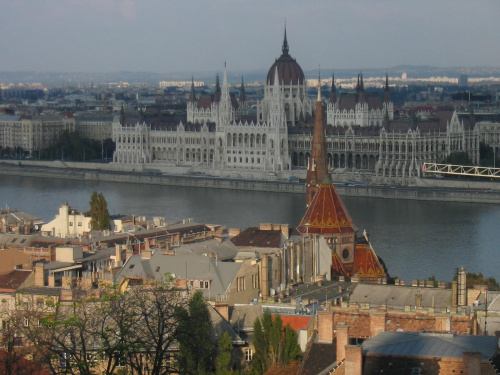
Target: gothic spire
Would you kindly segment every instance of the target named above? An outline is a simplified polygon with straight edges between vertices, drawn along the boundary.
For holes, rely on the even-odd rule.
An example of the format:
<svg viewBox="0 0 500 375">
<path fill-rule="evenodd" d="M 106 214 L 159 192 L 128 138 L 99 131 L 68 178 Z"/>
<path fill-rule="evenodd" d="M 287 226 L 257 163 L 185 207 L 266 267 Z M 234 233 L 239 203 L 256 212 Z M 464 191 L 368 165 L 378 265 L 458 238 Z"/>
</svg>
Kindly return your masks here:
<svg viewBox="0 0 500 375">
<path fill-rule="evenodd" d="M 242 75 L 241 81 L 240 92 L 239 99 L 240 103 L 242 103 L 246 101 L 246 96 L 244 84 L 243 77 Z"/>
<path fill-rule="evenodd" d="M 306 204 L 309 206 L 320 184 L 328 173 L 327 162 L 325 128 L 324 130 L 323 115 L 323 108 L 321 98 L 321 88 L 320 81 L 318 81 L 318 98 L 316 104 L 316 110 L 314 128 L 313 134 L 311 155 L 308 164 L 306 179 Z"/>
<path fill-rule="evenodd" d="M 364 89 L 363 78 L 362 73 L 359 73 L 359 93 L 358 102 L 363 103 L 365 102 L 365 93 Z"/>
<path fill-rule="evenodd" d="M 286 29 L 286 25 L 285 23 L 284 38 L 282 49 L 283 56 L 284 55 L 288 55 L 289 49 L 287 39 Z"/>
<path fill-rule="evenodd" d="M 332 80 L 330 96 L 330 103 L 335 104 L 337 101 L 336 90 L 335 83 L 334 74 L 332 71 Z"/>
<path fill-rule="evenodd" d="M 391 101 L 390 96 L 388 80 L 388 75 L 386 72 L 386 81 L 385 85 L 384 100 L 385 103 L 389 103 Z"/>
</svg>

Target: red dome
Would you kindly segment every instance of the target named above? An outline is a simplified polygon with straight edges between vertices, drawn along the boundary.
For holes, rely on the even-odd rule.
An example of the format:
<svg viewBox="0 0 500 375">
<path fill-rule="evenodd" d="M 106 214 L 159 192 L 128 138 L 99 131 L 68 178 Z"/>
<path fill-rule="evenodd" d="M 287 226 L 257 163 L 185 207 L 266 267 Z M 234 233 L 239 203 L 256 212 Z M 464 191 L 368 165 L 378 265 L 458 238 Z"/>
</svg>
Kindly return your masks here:
<svg viewBox="0 0 500 375">
<path fill-rule="evenodd" d="M 305 83 L 305 77 L 302 69 L 295 59 L 290 56 L 288 52 L 288 46 L 286 34 L 286 28 L 285 30 L 285 35 L 282 50 L 282 54 L 279 59 L 277 59 L 271 67 L 268 73 L 266 82 L 269 86 L 274 84 L 275 73 L 277 68 L 278 72 L 279 82 L 280 85 L 300 85 Z"/>
</svg>

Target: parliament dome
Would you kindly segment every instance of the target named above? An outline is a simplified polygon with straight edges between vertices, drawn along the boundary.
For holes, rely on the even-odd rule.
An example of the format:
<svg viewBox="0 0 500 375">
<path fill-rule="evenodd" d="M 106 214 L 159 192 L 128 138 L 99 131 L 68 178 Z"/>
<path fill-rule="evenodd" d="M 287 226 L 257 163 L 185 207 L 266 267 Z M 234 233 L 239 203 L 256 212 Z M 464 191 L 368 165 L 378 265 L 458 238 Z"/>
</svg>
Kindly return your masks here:
<svg viewBox="0 0 500 375">
<path fill-rule="evenodd" d="M 274 63 L 271 67 L 268 73 L 266 81 L 267 85 L 273 85 L 277 68 L 278 71 L 279 83 L 281 85 L 301 85 L 305 83 L 305 77 L 302 69 L 295 59 L 289 55 L 289 49 L 287 41 L 286 28 L 284 38 L 282 49 L 282 54 Z"/>
</svg>

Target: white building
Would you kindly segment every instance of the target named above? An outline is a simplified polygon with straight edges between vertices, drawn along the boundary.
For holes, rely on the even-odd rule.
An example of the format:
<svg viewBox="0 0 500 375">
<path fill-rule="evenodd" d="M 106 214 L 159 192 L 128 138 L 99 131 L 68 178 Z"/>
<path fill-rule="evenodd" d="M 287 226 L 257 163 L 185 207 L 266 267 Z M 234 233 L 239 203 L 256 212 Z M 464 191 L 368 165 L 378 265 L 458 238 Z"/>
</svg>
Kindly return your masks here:
<svg viewBox="0 0 500 375">
<path fill-rule="evenodd" d="M 187 106 L 187 122 L 162 130 L 145 123 L 126 124 L 116 121 L 113 125 L 113 140 L 117 143 L 113 161 L 123 165 L 135 165 L 193 167 L 206 167 L 212 169 L 212 173 L 236 173 L 241 176 L 255 177 L 259 174 L 292 169 L 288 145 L 288 132 L 287 123 L 292 125 L 301 117 L 312 116 L 310 100 L 306 96 L 306 82 L 301 68 L 288 54 L 286 31 L 283 46 L 283 54 L 272 66 L 268 74 L 264 98 L 259 104 L 257 120 L 244 120 L 248 110 L 246 103 L 243 82 L 238 100 L 230 90 L 225 69 L 221 88 L 217 79 L 215 92 L 211 95 L 202 95 L 199 99 L 195 97 L 193 84 L 189 102 Z"/>
</svg>

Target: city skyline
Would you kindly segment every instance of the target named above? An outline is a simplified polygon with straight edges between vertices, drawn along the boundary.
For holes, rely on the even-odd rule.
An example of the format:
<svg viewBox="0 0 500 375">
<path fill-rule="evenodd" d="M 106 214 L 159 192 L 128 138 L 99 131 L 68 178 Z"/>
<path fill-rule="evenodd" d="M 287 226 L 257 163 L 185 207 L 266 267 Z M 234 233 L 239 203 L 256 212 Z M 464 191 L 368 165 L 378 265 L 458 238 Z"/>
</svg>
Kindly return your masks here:
<svg viewBox="0 0 500 375">
<path fill-rule="evenodd" d="M 220 71 L 226 61 L 230 70 L 266 69 L 280 54 L 286 20 L 290 53 L 306 71 L 321 65 L 328 69 L 361 69 L 393 67 L 398 65 L 471 66 L 498 66 L 500 48 L 494 37 L 500 30 L 496 17 L 500 12 L 500 4 L 490 0 L 483 1 L 480 5 L 464 1 L 442 1 L 437 4 L 429 1 L 412 2 L 406 1 L 394 3 L 387 0 L 344 2 L 331 2 L 320 0 L 309 3 L 297 1 L 279 2 L 214 0 L 208 4 L 197 0 L 186 2 L 149 1 L 142 3 L 131 0 L 40 2 L 25 0 L 13 2 L 0 0 L 3 11 L 0 29 L 6 37 L 0 39 L 0 48 L 7 54 L 0 63 L 0 71 L 95 72 L 136 71 L 164 73 L 194 71 Z"/>
</svg>

